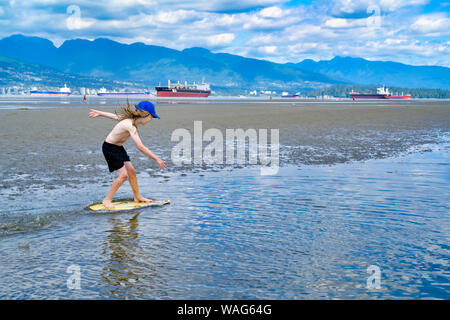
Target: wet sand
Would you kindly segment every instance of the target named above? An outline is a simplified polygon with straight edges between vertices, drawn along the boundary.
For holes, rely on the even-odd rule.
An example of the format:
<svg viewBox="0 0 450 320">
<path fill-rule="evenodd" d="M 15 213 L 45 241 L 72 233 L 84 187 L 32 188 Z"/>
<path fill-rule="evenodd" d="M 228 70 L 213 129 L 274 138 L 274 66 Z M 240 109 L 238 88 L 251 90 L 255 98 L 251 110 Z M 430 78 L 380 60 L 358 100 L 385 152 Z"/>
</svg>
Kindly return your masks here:
<svg viewBox="0 0 450 320">
<path fill-rule="evenodd" d="M 168 163 L 167 172 L 179 171 L 214 170 L 214 166 L 207 165 L 176 167 L 170 161 L 171 150 L 176 143 L 170 141 L 172 132 L 178 128 L 187 128 L 192 134 L 194 121 L 199 120 L 203 121 L 203 132 L 209 128 L 217 128 L 225 135 L 225 129 L 275 128 L 280 130 L 280 164 L 306 165 L 311 164 L 332 164 L 393 156 L 409 150 L 414 146 L 439 142 L 442 136 L 450 131 L 450 101 L 384 101 L 356 102 L 290 101 L 268 102 L 210 101 L 203 103 L 192 101 L 161 101 L 156 106 L 162 120 L 154 120 L 139 130 L 144 144 Z M 103 118 L 88 119 L 89 108 L 113 112 L 117 104 L 101 104 L 95 101 L 89 104 L 68 104 L 37 102 L 30 104 L 26 102 L 15 104 L 16 109 L 0 109 L 0 134 L 3 153 L 0 159 L 0 188 L 18 187 L 22 189 L 33 184 L 51 188 L 61 185 L 69 186 L 86 180 L 92 183 L 109 181 L 109 174 L 101 150 L 101 144 L 116 122 Z M 125 146 L 138 171 L 147 171 L 150 175 L 162 176 L 155 163 L 138 152 L 133 142 L 128 140 Z M 229 165 L 234 168 L 241 165 Z"/>
</svg>

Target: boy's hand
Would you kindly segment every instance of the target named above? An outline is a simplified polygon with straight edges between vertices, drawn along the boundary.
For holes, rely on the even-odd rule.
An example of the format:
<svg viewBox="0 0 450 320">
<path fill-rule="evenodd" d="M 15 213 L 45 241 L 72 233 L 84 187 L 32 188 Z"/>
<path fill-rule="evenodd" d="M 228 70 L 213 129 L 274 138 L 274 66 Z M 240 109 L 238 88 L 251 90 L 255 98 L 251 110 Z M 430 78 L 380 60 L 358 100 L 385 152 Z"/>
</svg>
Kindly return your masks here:
<svg viewBox="0 0 450 320">
<path fill-rule="evenodd" d="M 91 109 L 90 113 L 89 114 L 89 118 L 94 118 L 100 116 L 100 115 L 99 111 L 95 110 L 96 109 Z"/>
<path fill-rule="evenodd" d="M 157 162 L 161 169 L 165 169 L 166 168 L 166 164 L 165 161 L 164 161 L 160 159 L 159 159 L 155 162 Z"/>
</svg>

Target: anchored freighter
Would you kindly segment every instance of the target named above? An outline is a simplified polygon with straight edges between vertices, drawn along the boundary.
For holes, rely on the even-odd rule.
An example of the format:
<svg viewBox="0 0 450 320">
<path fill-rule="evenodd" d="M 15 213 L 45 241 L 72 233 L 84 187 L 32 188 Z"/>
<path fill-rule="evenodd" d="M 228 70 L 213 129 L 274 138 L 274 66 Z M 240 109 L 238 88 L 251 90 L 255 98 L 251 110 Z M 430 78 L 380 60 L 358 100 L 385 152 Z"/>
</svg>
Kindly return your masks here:
<svg viewBox="0 0 450 320">
<path fill-rule="evenodd" d="M 186 81 L 184 85 L 181 85 L 179 80 L 176 85 L 171 85 L 170 79 L 168 81 L 168 86 L 159 86 L 155 87 L 157 93 L 157 97 L 208 97 L 211 92 L 209 84 L 203 82 L 200 84 L 193 83 L 193 85 L 188 85 Z"/>
<path fill-rule="evenodd" d="M 34 87 L 31 91 L 30 89 L 30 95 L 35 96 L 68 96 L 71 94 L 71 90 L 64 83 L 64 87 L 60 88 L 59 87 L 59 91 L 40 91 L 35 88 Z"/>
<path fill-rule="evenodd" d="M 412 95 L 392 95 L 389 91 L 389 89 L 384 87 L 382 87 L 377 88 L 377 93 L 368 93 L 350 92 L 349 94 L 350 96 L 353 100 L 358 99 L 410 99 Z"/>
</svg>

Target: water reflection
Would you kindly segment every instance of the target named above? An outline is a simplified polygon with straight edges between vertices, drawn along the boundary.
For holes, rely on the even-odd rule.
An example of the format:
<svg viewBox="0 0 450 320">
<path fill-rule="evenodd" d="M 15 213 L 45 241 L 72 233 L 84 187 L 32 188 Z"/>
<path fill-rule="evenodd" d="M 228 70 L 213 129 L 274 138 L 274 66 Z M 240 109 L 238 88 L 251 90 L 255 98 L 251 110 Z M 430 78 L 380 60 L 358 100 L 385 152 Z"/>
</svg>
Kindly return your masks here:
<svg viewBox="0 0 450 320">
<path fill-rule="evenodd" d="M 149 274 L 152 270 L 148 263 L 144 266 L 142 262 L 145 258 L 145 253 L 139 243 L 138 218 L 142 211 L 135 214 L 131 219 L 125 219 L 119 214 L 111 215 L 110 222 L 111 229 L 105 231 L 107 234 L 103 247 L 102 254 L 106 261 L 102 272 L 101 277 L 106 286 L 105 294 L 113 298 L 129 298 L 130 296 L 135 298 L 139 297 L 142 293 L 140 282 L 143 280 L 144 270 Z"/>
</svg>

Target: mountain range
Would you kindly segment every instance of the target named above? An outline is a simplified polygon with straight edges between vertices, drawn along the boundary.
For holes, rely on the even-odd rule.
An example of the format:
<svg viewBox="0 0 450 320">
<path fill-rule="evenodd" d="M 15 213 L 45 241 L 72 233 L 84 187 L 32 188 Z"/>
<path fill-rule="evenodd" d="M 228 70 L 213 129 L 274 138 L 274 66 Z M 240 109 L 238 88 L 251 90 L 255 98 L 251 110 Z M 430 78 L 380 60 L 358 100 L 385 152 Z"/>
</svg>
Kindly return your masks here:
<svg viewBox="0 0 450 320">
<path fill-rule="evenodd" d="M 20 81 L 24 74 L 28 75 L 28 82 L 32 82 L 34 76 L 42 84 L 50 85 L 63 79 L 73 86 L 77 83 L 113 85 L 124 84 L 153 87 L 154 85 L 167 83 L 167 79 L 193 82 L 205 78 L 213 87 L 230 88 L 299 90 L 306 88 L 318 88 L 331 85 L 366 84 L 418 88 L 450 88 L 450 68 L 442 67 L 414 66 L 393 62 L 370 61 L 359 58 L 341 57 L 317 62 L 308 59 L 300 62 L 283 64 L 224 53 L 214 53 L 206 49 L 195 47 L 179 51 L 174 49 L 140 43 L 126 44 L 103 38 L 96 39 L 92 41 L 84 39 L 67 40 L 60 47 L 56 47 L 51 41 L 43 38 L 20 35 L 13 35 L 0 40 L 0 70 L 0 84 Z"/>
<path fill-rule="evenodd" d="M 57 69 L 51 67 L 47 67 L 42 65 L 24 61 L 0 55 L 0 86 L 9 87 L 13 86 L 20 87 L 30 87 L 42 85 L 52 87 L 60 87 L 66 83 L 76 87 L 100 87 L 105 85 L 110 86 L 122 86 L 125 84 L 118 81 L 99 79 L 92 77 L 65 73 Z"/>
<path fill-rule="evenodd" d="M 320 73 L 331 78 L 345 82 L 363 85 L 374 85 L 383 84 L 389 86 L 408 88 L 435 88 L 450 89 L 450 68 L 435 66 L 413 66 L 391 61 L 369 61 L 361 58 L 341 57 L 338 56 L 330 60 L 320 61 L 316 62 L 310 59 L 304 60 L 296 64 L 287 64 L 304 70 Z"/>
</svg>

